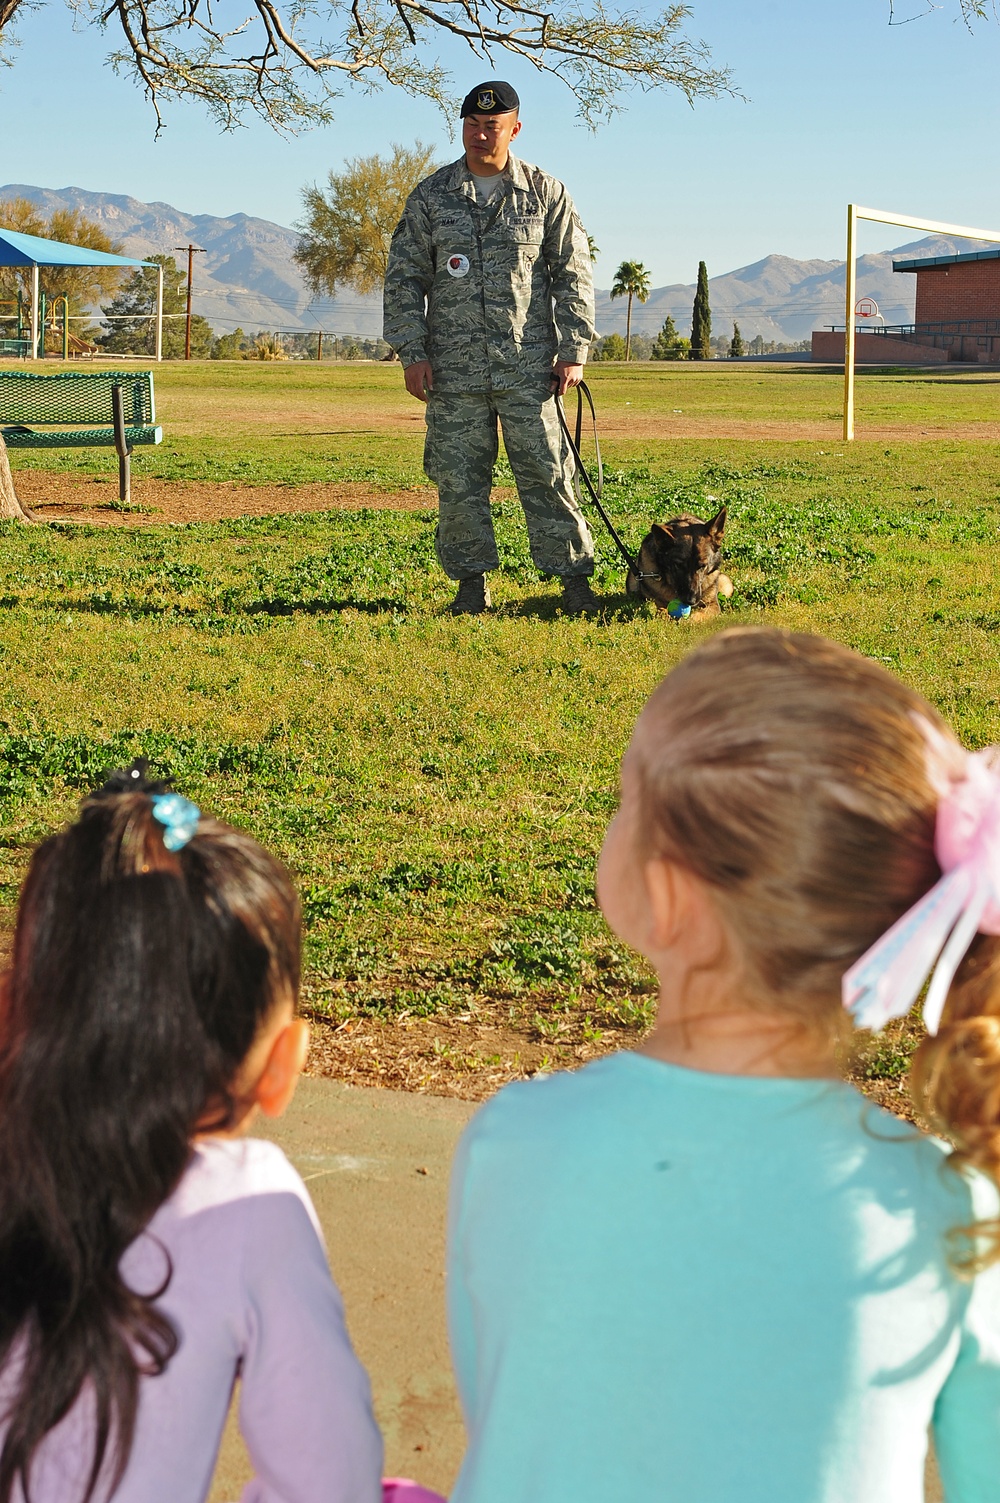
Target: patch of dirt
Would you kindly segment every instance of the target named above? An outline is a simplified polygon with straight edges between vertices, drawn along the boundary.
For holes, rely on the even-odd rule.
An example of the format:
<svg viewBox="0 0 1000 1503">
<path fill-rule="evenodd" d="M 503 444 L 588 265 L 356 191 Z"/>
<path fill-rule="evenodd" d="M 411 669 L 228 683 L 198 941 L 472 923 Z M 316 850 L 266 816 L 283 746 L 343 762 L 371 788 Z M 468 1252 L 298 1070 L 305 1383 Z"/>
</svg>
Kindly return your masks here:
<svg viewBox="0 0 1000 1503">
<path fill-rule="evenodd" d="M 388 1019 L 359 1015 L 338 1023 L 311 1015 L 311 1044 L 306 1073 L 347 1083 L 483 1101 L 509 1082 L 551 1071 L 571 1069 L 610 1052 L 635 1047 L 642 1035 L 635 1029 L 610 1027 L 593 1028 L 589 1014 L 564 1012 L 556 1038 L 542 1038 L 535 1026 L 504 1003 L 480 1004 L 474 1013 Z M 864 1095 L 884 1109 L 919 1125 L 906 1080 L 870 1080 L 860 1074 L 847 1076 Z"/>
<path fill-rule="evenodd" d="M 360 1016 L 338 1023 L 311 1017 L 311 1045 L 306 1073 L 358 1085 L 379 1086 L 477 1101 L 485 1099 L 506 1083 L 550 1070 L 572 1068 L 598 1056 L 633 1045 L 639 1036 L 630 1030 L 609 1028 L 588 1031 L 598 1036 L 584 1037 L 584 1023 L 569 1016 L 558 1039 L 544 1041 L 531 1026 L 508 1019 L 503 1004 L 474 1013 L 386 1020 Z"/>
<path fill-rule="evenodd" d="M 140 527 L 152 524 L 220 521 L 232 518 L 359 508 L 418 511 L 436 507 L 436 492 L 423 486 L 389 493 L 358 482 L 247 486 L 232 482 L 166 481 L 151 478 L 132 480 L 132 510 L 119 510 L 117 478 L 69 476 L 55 472 L 25 470 L 14 473 L 15 485 L 22 504 L 42 520 L 78 521 L 95 525 Z"/>
<path fill-rule="evenodd" d="M 918 1125 L 924 1125 L 911 1100 L 906 1077 L 896 1080 L 884 1080 L 856 1079 L 852 1082 L 869 1098 L 882 1108 Z"/>
</svg>

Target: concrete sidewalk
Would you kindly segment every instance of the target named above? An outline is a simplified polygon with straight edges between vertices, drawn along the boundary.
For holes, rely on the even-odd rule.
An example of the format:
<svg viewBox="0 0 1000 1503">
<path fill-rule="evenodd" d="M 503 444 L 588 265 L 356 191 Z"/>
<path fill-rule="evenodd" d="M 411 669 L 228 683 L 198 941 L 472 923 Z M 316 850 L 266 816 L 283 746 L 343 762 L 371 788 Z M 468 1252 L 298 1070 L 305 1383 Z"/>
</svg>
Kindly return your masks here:
<svg viewBox="0 0 1000 1503">
<path fill-rule="evenodd" d="M 274 1124 L 258 1118 L 253 1133 L 278 1142 L 306 1181 L 324 1229 L 333 1272 L 344 1297 L 351 1338 L 373 1384 L 376 1413 L 386 1441 L 386 1474 L 408 1476 L 446 1494 L 452 1485 L 464 1448 L 464 1433 L 451 1374 L 444 1302 L 444 1256 L 448 1171 L 455 1144 L 475 1105 L 450 1099 L 347 1086 L 324 1079 L 303 1078 L 287 1116 Z M 231 1414 L 208 1503 L 235 1501 L 252 1473 Z"/>
</svg>

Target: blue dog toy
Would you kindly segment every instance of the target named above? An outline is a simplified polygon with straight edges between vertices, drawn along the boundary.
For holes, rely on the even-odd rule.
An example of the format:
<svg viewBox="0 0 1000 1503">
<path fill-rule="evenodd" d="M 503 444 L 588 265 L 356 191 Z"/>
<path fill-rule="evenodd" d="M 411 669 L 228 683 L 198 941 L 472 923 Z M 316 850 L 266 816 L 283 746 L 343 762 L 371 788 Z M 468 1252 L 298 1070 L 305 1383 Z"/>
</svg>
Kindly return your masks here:
<svg viewBox="0 0 1000 1503">
<path fill-rule="evenodd" d="M 667 612 L 672 619 L 679 620 L 688 617 L 691 613 L 691 605 L 682 604 L 676 597 L 668 603 Z"/>
</svg>

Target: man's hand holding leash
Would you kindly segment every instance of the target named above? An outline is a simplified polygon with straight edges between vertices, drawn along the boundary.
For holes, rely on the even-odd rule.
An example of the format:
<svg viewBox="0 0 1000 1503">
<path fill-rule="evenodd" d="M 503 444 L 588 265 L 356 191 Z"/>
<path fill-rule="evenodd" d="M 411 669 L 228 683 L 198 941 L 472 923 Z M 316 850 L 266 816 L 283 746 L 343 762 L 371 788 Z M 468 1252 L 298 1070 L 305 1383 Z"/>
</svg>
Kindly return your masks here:
<svg viewBox="0 0 1000 1503">
<path fill-rule="evenodd" d="M 552 382 L 555 389 L 555 395 L 562 397 L 570 390 L 580 385 L 584 377 L 584 365 L 560 360 L 556 362 L 552 376 Z"/>
</svg>

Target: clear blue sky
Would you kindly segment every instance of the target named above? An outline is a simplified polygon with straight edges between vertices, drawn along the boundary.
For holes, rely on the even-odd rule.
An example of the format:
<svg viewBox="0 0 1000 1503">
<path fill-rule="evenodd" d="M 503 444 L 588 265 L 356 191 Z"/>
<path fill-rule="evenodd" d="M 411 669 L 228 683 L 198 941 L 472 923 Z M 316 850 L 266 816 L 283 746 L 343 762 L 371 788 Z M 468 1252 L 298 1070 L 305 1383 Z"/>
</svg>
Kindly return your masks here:
<svg viewBox="0 0 1000 1503">
<path fill-rule="evenodd" d="M 730 64 L 749 101 L 700 102 L 693 109 L 676 93 L 637 94 L 614 121 L 593 134 L 574 120 L 569 92 L 529 70 L 498 60 L 497 73 L 514 81 L 522 97 L 521 154 L 565 180 L 602 252 L 597 282 L 607 286 L 620 259 L 641 259 L 655 284 L 693 281 L 699 258 L 717 275 L 776 252 L 802 258 L 841 258 L 847 200 L 984 228 L 1000 225 L 1000 90 L 1000 24 L 982 24 L 970 35 L 953 0 L 910 24 L 888 26 L 888 0 L 693 0 L 692 32 L 710 42 L 716 60 Z M 170 107 L 166 132 L 154 142 L 152 112 L 133 85 L 103 64 L 106 43 L 93 29 L 75 27 L 63 0 L 47 0 L 20 23 L 13 69 L 0 69 L 0 180 L 58 188 L 68 185 L 168 202 L 185 211 L 226 215 L 240 210 L 290 225 L 298 216 L 301 185 L 322 178 L 350 155 L 386 150 L 393 140 L 434 142 L 445 160 L 459 154 L 435 109 L 389 92 L 344 95 L 333 126 L 285 141 L 258 123 L 225 137 L 195 105 Z M 459 93 L 494 71 L 462 51 L 450 52 Z M 865 226 L 860 249 L 885 249 L 915 237 L 910 232 Z M 926 0 L 897 0 L 898 16 L 926 10 Z"/>
</svg>

